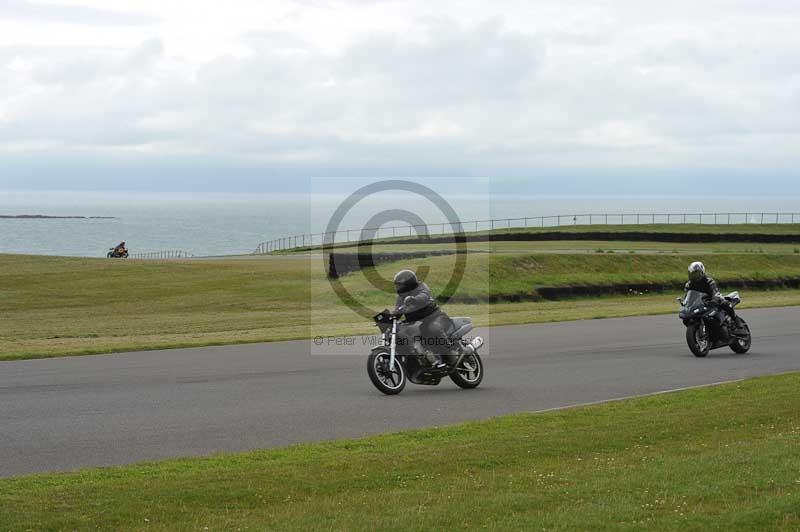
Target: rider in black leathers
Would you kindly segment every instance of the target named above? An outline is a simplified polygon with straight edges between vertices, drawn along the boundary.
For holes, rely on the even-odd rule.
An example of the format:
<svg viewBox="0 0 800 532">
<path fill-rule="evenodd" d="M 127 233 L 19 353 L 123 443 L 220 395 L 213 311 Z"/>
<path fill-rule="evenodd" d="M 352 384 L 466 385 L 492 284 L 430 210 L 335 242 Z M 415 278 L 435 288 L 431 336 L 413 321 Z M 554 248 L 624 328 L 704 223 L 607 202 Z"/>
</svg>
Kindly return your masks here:
<svg viewBox="0 0 800 532">
<path fill-rule="evenodd" d="M 721 293 L 715 280 L 707 274 L 704 264 L 701 262 L 692 262 L 688 268 L 689 280 L 685 286 L 685 290 L 693 290 L 705 293 L 715 303 L 721 307 L 724 313 L 730 316 L 734 329 L 737 329 L 737 322 L 735 312 L 733 308 L 724 298 Z M 726 336 L 728 331 L 724 320 L 725 316 L 723 314 L 720 321 Z"/>
<path fill-rule="evenodd" d="M 394 315 L 404 315 L 408 321 L 421 321 L 421 331 L 424 337 L 424 346 L 432 352 L 434 357 L 434 368 L 440 369 L 446 366 L 442 359 L 442 354 L 450 354 L 450 342 L 448 333 L 452 328 L 452 321 L 438 306 L 427 285 L 417 279 L 416 274 L 410 270 L 402 270 L 395 275 L 394 284 L 398 295 Z"/>
</svg>

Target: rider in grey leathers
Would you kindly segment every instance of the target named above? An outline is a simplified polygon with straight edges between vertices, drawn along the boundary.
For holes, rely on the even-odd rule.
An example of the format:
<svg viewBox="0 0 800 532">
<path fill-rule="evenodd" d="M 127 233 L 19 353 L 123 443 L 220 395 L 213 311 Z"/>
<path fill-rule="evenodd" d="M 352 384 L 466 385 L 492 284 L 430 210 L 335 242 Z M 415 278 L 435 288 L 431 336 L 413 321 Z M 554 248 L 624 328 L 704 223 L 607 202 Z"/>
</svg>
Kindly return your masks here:
<svg viewBox="0 0 800 532">
<path fill-rule="evenodd" d="M 428 286 L 423 282 L 419 281 L 415 273 L 410 270 L 402 270 L 395 275 L 393 280 L 398 294 L 394 314 L 399 316 L 404 314 L 408 321 L 421 321 L 421 329 L 426 345 L 434 355 L 434 368 L 440 369 L 446 366 L 442 359 L 442 355 L 450 353 L 450 342 L 448 333 L 452 328 L 452 321 L 438 306 Z"/>
</svg>

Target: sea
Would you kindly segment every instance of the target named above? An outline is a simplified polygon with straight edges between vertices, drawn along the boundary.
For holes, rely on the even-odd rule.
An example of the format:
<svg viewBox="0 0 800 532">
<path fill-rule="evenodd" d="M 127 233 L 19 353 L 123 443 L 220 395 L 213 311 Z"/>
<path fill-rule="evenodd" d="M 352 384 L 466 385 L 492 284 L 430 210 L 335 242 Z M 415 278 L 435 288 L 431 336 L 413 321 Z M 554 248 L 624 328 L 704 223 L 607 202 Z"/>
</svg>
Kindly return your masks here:
<svg viewBox="0 0 800 532">
<path fill-rule="evenodd" d="M 749 213 L 748 218 L 734 217 L 734 221 L 757 223 L 776 219 L 760 213 L 796 213 L 796 222 L 800 223 L 800 197 L 766 197 L 560 196 L 441 195 L 454 212 L 450 216 L 438 205 L 426 199 L 403 194 L 385 193 L 362 199 L 345 212 L 336 213 L 347 197 L 343 194 L 158 193 L 87 191 L 12 191 L 0 191 L 0 253 L 103 257 L 110 247 L 124 240 L 133 254 L 177 249 L 194 256 L 215 256 L 253 253 L 261 242 L 294 235 L 323 232 L 332 228 L 357 230 L 373 223 L 406 225 L 409 220 L 435 224 L 446 222 L 456 216 L 469 231 L 468 221 L 531 217 L 531 224 L 542 223 L 533 218 L 562 216 L 560 223 L 588 223 L 584 214 L 611 215 L 610 222 L 619 222 L 615 215 L 628 214 L 624 223 L 634 223 L 638 213 L 645 222 L 647 214 Z M 40 215 L 54 218 L 1 218 L 21 215 Z M 595 216 L 592 223 L 602 223 L 604 218 Z M 558 220 L 552 217 L 544 223 L 552 225 Z M 789 222 L 789 215 L 780 218 L 780 222 Z M 710 223 L 714 219 L 705 216 L 703 223 Z M 673 223 L 683 219 L 678 216 L 672 218 Z"/>
</svg>

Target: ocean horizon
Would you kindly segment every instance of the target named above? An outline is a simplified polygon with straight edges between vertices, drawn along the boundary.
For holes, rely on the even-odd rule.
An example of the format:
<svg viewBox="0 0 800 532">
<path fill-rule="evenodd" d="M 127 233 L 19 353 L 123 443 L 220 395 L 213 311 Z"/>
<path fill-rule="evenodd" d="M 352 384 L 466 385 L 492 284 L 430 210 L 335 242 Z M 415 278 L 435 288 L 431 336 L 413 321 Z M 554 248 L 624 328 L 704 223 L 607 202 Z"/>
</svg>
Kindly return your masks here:
<svg viewBox="0 0 800 532">
<path fill-rule="evenodd" d="M 292 235 L 325 232 L 335 210 L 346 196 L 342 194 L 158 193 L 134 192 L 22 191 L 0 191 L 0 216 L 38 215 L 65 218 L 0 218 L 0 253 L 103 257 L 110 247 L 124 240 L 133 253 L 167 250 L 180 250 L 196 256 L 207 256 L 252 253 L 261 242 Z M 729 212 L 774 213 L 800 212 L 800 197 L 756 197 L 608 196 L 530 196 L 442 194 L 461 221 L 585 214 L 720 213 Z M 409 210 L 431 225 L 446 222 L 448 218 L 433 205 L 408 195 L 385 193 L 359 202 L 338 224 L 340 229 L 359 229 L 378 213 L 391 209 Z"/>
</svg>

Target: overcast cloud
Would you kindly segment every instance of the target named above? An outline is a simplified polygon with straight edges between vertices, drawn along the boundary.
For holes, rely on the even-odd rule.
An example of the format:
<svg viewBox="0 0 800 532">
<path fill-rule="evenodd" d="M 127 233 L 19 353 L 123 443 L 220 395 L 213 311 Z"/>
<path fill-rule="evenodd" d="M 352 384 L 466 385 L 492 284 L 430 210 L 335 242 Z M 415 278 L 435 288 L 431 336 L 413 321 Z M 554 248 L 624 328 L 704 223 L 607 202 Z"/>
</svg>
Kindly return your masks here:
<svg viewBox="0 0 800 532">
<path fill-rule="evenodd" d="M 767 3 L 743 0 L 692 2 L 593 1 L 408 2 L 380 1 L 242 1 L 225 4 L 203 0 L 190 3 L 143 0 L 113 2 L 0 0 L 0 188 L 181 188 L 201 182 L 205 188 L 280 190 L 288 177 L 367 175 L 481 175 L 530 190 L 594 192 L 682 193 L 674 188 L 702 179 L 706 191 L 725 184 L 739 184 L 736 192 L 749 194 L 764 186 L 769 194 L 800 193 L 800 31 L 800 4 L 791 1 Z"/>
</svg>

